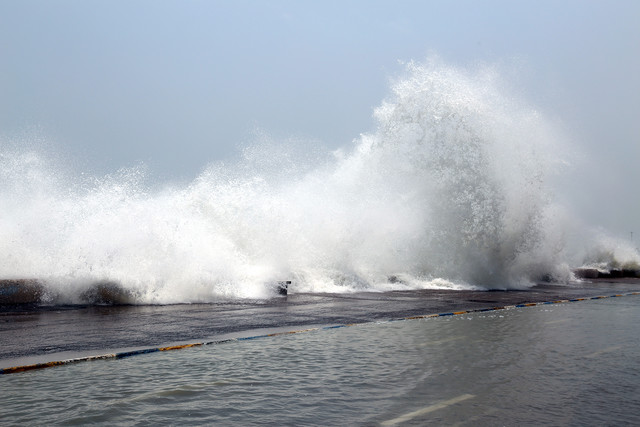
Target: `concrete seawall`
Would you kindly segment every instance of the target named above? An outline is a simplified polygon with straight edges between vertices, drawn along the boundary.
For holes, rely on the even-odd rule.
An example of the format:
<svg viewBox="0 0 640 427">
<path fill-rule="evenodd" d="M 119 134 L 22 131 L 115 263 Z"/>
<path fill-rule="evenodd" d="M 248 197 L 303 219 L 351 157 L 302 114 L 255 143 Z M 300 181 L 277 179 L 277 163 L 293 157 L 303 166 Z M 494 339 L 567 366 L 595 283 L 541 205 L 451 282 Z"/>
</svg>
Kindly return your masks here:
<svg viewBox="0 0 640 427">
<path fill-rule="evenodd" d="M 2 279 L 0 282 L 0 306 L 5 305 L 36 305 L 46 303 L 55 303 L 60 300 L 60 296 L 46 288 L 45 282 L 37 279 Z M 74 303 L 87 305 L 126 305 L 135 303 L 135 298 L 132 292 L 115 283 L 105 281 L 93 283 L 85 289 L 75 299 Z"/>
<path fill-rule="evenodd" d="M 573 271 L 577 278 L 586 279 L 599 279 L 622 278 L 640 278 L 640 270 L 630 269 L 612 269 L 608 271 L 604 271 L 593 268 L 578 268 Z"/>
<path fill-rule="evenodd" d="M 45 293 L 44 285 L 40 281 L 33 279 L 5 279 L 0 281 L 0 305 L 31 304 L 36 304 L 41 303 Z"/>
</svg>

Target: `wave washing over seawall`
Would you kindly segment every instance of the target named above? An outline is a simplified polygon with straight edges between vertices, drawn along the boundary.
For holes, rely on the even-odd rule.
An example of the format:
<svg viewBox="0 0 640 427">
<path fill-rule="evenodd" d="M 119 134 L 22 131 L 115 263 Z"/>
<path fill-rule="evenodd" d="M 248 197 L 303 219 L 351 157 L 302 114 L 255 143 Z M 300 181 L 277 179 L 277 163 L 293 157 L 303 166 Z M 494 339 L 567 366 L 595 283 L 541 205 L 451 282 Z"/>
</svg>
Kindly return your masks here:
<svg viewBox="0 0 640 427">
<path fill-rule="evenodd" d="M 6 141 L 0 145 L 0 279 L 35 278 L 46 284 L 46 293 L 52 302 L 77 302 L 93 283 L 114 283 L 127 291 L 139 303 L 211 302 L 229 298 L 263 298 L 274 294 L 270 283 L 293 279 L 292 292 L 337 292 L 445 287 L 454 288 L 498 288 L 525 287 L 544 277 L 562 281 L 570 278 L 569 259 L 562 236 L 564 212 L 552 198 L 547 178 L 563 167 L 557 157 L 563 142 L 545 117 L 501 91 L 498 74 L 487 71 L 470 73 L 440 64 L 409 64 L 406 77 L 393 85 L 391 97 L 375 110 L 378 128 L 355 141 L 352 147 L 332 153 L 306 152 L 266 143 L 245 148 L 242 159 L 235 164 L 212 164 L 189 185 L 151 189 L 142 168 L 124 169 L 105 177 L 77 177 L 39 152 L 18 148 Z M 629 255 L 637 263 L 636 251 Z"/>
</svg>

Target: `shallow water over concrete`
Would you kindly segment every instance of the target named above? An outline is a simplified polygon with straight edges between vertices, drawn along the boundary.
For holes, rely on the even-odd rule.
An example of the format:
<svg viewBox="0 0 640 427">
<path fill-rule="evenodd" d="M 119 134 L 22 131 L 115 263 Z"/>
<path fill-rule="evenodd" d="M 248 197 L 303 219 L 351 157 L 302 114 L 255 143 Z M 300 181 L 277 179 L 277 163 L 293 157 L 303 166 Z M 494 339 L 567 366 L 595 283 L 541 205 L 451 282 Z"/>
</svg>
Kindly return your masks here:
<svg viewBox="0 0 640 427">
<path fill-rule="evenodd" d="M 640 359 L 640 338 L 636 326 L 640 320 L 640 295 L 416 320 L 372 323 L 345 328 L 323 330 L 188 349 L 175 352 L 150 354 L 128 359 L 90 362 L 4 376 L 0 376 L 2 415 L 1 424 L 141 424 L 300 425 L 636 425 L 640 422 L 640 376 L 636 368 Z"/>
</svg>

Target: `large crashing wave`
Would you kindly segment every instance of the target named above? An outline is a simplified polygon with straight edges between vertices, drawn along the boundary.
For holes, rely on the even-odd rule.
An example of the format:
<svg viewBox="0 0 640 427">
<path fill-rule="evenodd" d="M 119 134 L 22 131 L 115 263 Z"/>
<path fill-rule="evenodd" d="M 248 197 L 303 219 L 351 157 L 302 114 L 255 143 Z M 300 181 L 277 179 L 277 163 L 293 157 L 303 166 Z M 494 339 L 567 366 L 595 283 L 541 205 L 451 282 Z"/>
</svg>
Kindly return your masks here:
<svg viewBox="0 0 640 427">
<path fill-rule="evenodd" d="M 565 281 L 570 275 L 563 250 L 561 211 L 552 201 L 546 178 L 559 168 L 558 156 L 561 140 L 542 115 L 522 104 L 500 88 L 498 74 L 489 70 L 471 73 L 437 63 L 411 64 L 407 68 L 407 75 L 393 85 L 391 96 L 375 112 L 378 128 L 356 140 L 350 148 L 330 153 L 304 145 L 259 142 L 243 151 L 243 159 L 232 164 L 212 164 L 190 184 L 151 190 L 141 168 L 124 169 L 106 177 L 72 177 L 63 166 L 50 163 L 45 156 L 23 149 L 10 149 L 5 142 L 0 155 L 0 278 L 36 278 L 45 281 L 49 294 L 59 301 L 77 301 L 92 283 L 116 283 L 141 303 L 214 301 L 226 298 L 270 296 L 269 282 L 293 279 L 292 292 L 331 292 L 448 287 L 510 288 L 527 286 L 544 277 Z"/>
</svg>

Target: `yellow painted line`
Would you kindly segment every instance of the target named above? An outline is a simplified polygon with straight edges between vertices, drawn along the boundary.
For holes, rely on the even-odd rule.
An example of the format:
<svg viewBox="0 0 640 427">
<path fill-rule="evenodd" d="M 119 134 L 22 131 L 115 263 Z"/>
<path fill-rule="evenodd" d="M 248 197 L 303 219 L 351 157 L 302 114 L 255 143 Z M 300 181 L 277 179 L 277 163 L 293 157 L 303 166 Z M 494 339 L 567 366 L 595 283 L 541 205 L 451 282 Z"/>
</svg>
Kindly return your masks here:
<svg viewBox="0 0 640 427">
<path fill-rule="evenodd" d="M 459 315 L 469 313 L 468 311 L 460 311 L 456 312 L 453 312 L 454 315 Z"/>
<path fill-rule="evenodd" d="M 381 425 L 386 427 L 389 426 L 393 426 L 410 420 L 423 415 L 439 410 L 458 403 L 475 397 L 474 395 L 468 394 L 463 394 L 463 395 L 444 401 L 431 405 L 416 411 L 405 414 L 397 418 L 382 422 Z"/>
<path fill-rule="evenodd" d="M 203 343 L 191 343 L 193 344 L 188 344 L 172 346 L 164 347 L 159 348 L 159 351 L 168 351 L 181 349 L 199 346 L 203 346 Z"/>
<path fill-rule="evenodd" d="M 58 361 L 54 361 L 42 363 L 12 367 L 2 369 L 2 373 L 7 374 L 41 369 L 80 362 L 87 361 L 108 359 L 116 357 L 116 354 L 105 354 L 103 355 L 91 356 L 79 358 L 69 359 Z"/>
</svg>

